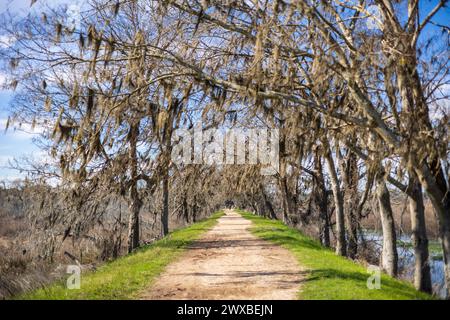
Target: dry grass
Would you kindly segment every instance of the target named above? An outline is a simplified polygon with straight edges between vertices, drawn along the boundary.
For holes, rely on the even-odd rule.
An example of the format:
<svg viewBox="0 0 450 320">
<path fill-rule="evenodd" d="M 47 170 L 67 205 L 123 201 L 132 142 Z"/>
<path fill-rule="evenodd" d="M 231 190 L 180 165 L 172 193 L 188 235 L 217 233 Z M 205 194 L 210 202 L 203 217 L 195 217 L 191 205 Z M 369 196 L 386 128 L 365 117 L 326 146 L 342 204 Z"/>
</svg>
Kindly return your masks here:
<svg viewBox="0 0 450 320">
<path fill-rule="evenodd" d="M 114 240 L 111 235 L 112 231 L 105 227 L 95 226 L 90 232 L 88 236 L 75 240 L 70 237 L 58 246 L 51 263 L 40 256 L 41 249 L 43 244 L 37 241 L 31 240 L 30 236 L 40 232 L 32 232 L 26 218 L 1 209 L 0 214 L 0 300 L 39 288 L 65 276 L 66 265 L 81 263 L 83 270 L 92 270 L 106 261 L 110 261 L 127 253 L 126 244 L 126 225 L 123 226 L 120 247 L 115 257 L 113 253 Z M 141 224 L 142 244 L 148 244 L 159 238 L 159 217 L 147 212 L 143 212 Z M 183 219 L 172 216 L 170 220 L 170 228 L 179 228 L 187 225 Z M 62 236 L 58 236 L 56 242 L 61 243 Z M 65 252 L 70 253 L 77 261 L 69 257 Z"/>
</svg>

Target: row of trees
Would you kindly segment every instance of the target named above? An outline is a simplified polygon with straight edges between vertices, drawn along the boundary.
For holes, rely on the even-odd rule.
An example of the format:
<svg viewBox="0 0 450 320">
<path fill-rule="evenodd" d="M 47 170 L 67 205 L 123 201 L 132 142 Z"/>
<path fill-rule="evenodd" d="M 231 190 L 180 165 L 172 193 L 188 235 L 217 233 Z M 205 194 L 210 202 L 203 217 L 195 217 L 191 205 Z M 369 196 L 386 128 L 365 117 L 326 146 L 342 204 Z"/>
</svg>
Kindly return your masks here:
<svg viewBox="0 0 450 320">
<path fill-rule="evenodd" d="M 358 256 L 361 218 L 378 210 L 383 231 L 382 268 L 391 275 L 398 275 L 397 240 L 390 193 L 393 187 L 408 197 L 416 265 L 414 282 L 417 289 L 431 293 L 423 190 L 431 202 L 438 220 L 444 256 L 446 285 L 450 287 L 450 213 L 448 167 L 448 95 L 449 75 L 448 28 L 432 21 L 449 1 L 435 1 L 435 6 L 427 11 L 418 0 L 399 1 L 383 0 L 368 1 L 266 0 L 239 1 L 191 0 L 91 0 L 82 8 L 79 27 L 64 25 L 64 9 L 46 10 L 42 17 L 31 15 L 24 20 L 4 19 L 3 33 L 16 40 L 14 44 L 1 52 L 12 86 L 20 92 L 12 103 L 13 121 L 47 128 L 40 143 L 58 163 L 57 169 L 41 168 L 35 171 L 58 180 L 60 189 L 70 193 L 79 206 L 69 210 L 75 221 L 64 220 L 69 227 L 76 221 L 92 225 L 94 220 L 85 218 L 92 210 L 79 210 L 83 205 L 97 211 L 99 202 L 111 193 L 125 197 L 129 204 L 128 243 L 129 252 L 139 246 L 139 214 L 144 199 L 161 191 L 161 231 L 167 235 L 170 204 L 189 218 L 201 202 L 213 208 L 229 198 L 262 214 L 307 226 L 317 226 L 319 238 L 325 246 L 335 246 L 337 254 L 354 258 Z M 276 128 L 280 130 L 280 170 L 275 176 L 260 176 L 257 167 L 247 165 L 214 167 L 203 165 L 174 166 L 171 159 L 175 129 L 192 129 L 200 120 L 205 128 Z M 180 192 L 177 200 L 168 192 L 175 187 Z M 367 199 L 376 199 L 376 206 L 369 206 Z"/>
</svg>

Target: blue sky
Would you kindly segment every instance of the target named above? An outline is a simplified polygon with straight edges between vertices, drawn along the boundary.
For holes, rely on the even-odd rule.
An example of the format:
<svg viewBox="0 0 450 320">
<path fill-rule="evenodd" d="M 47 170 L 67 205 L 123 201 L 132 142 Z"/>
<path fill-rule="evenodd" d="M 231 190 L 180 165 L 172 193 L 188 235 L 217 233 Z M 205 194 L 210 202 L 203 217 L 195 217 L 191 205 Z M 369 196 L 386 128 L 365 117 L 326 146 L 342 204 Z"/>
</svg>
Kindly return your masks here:
<svg viewBox="0 0 450 320">
<path fill-rule="evenodd" d="M 36 156 L 42 154 L 38 147 L 34 145 L 33 140 L 37 133 L 27 133 L 20 129 L 14 130 L 14 125 L 5 134 L 5 127 L 8 116 L 8 105 L 13 95 L 13 92 L 5 91 L 0 89 L 0 180 L 12 180 L 23 177 L 19 172 L 7 168 L 8 159 L 19 158 L 23 156 L 32 155 Z M 4 12 L 9 9 L 10 11 L 19 15 L 26 15 L 30 10 L 34 11 L 38 11 L 40 7 L 36 4 L 44 3 L 49 5 L 62 4 L 75 4 L 80 1 L 74 0 L 40 0 L 30 9 L 30 0 L 0 0 L 0 13 Z M 442 25 L 450 26 L 450 8 L 446 8 L 435 16 L 434 21 Z M 419 5 L 423 13 L 422 18 L 434 7 L 438 0 L 422 0 Z M 432 26 L 428 26 L 425 32 L 434 32 L 437 30 Z M 0 73 L 0 84 L 4 81 L 4 77 Z"/>
<path fill-rule="evenodd" d="M 21 174 L 15 170 L 11 170 L 3 167 L 8 166 L 8 160 L 15 158 L 19 158 L 25 155 L 35 155 L 41 152 L 33 143 L 32 140 L 35 135 L 24 131 L 14 130 L 14 125 L 5 133 L 5 127 L 8 115 L 6 108 L 11 97 L 11 93 L 3 91 L 4 92 L 0 92 L 0 180 L 13 180 L 21 177 Z"/>
<path fill-rule="evenodd" d="M 35 130 L 33 131 L 28 127 L 18 128 L 18 124 L 13 124 L 5 133 L 5 128 L 8 117 L 8 106 L 14 94 L 13 92 L 0 89 L 0 181 L 4 180 L 11 181 L 15 180 L 19 178 L 23 178 L 23 174 L 16 170 L 9 169 L 8 162 L 15 158 L 20 158 L 24 156 L 38 158 L 42 157 L 45 154 L 33 143 L 33 139 L 39 133 Z M 42 11 L 42 5 L 51 6 L 65 4 L 76 4 L 82 0 L 39 0 L 30 8 L 31 0 L 0 0 L 0 14 L 7 11 L 19 17 L 24 17 L 28 14 L 34 12 L 38 13 Z M 4 76 L 0 73 L 0 84 L 4 83 Z"/>
</svg>

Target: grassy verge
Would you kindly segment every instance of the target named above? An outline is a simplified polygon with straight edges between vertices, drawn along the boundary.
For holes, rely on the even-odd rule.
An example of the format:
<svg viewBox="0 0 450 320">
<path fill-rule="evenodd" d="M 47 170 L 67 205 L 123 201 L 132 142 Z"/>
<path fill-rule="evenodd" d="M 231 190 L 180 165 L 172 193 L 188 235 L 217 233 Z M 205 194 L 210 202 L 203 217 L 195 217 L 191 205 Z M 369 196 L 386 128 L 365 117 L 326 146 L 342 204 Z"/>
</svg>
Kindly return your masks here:
<svg viewBox="0 0 450 320">
<path fill-rule="evenodd" d="M 297 230 L 286 226 L 282 222 L 259 217 L 243 211 L 238 211 L 246 218 L 253 222 L 252 232 L 259 237 L 280 245 L 291 251 L 298 260 L 300 265 L 306 269 L 305 273 L 306 279 L 302 284 L 299 294 L 299 299 L 391 299 L 432 299 L 430 295 L 419 292 L 409 283 L 397 280 L 384 274 L 381 278 L 381 288 L 371 290 L 367 289 L 367 280 L 370 275 L 364 266 L 342 257 L 336 255 L 330 250 L 321 246 L 319 242 L 310 239 Z"/>
<path fill-rule="evenodd" d="M 49 287 L 43 288 L 19 297 L 17 299 L 39 299 L 52 300 L 75 299 L 132 299 L 138 297 L 141 290 L 149 286 L 154 278 L 162 272 L 167 265 L 175 260 L 183 252 L 186 247 L 208 230 L 214 226 L 217 220 L 223 213 L 219 212 L 211 217 L 188 227 L 174 231 L 164 238 L 140 249 L 134 253 L 123 257 L 101 266 L 94 272 L 83 274 L 81 278 L 81 289 L 77 290 L 67 290 L 64 283 L 57 283 Z"/>
</svg>

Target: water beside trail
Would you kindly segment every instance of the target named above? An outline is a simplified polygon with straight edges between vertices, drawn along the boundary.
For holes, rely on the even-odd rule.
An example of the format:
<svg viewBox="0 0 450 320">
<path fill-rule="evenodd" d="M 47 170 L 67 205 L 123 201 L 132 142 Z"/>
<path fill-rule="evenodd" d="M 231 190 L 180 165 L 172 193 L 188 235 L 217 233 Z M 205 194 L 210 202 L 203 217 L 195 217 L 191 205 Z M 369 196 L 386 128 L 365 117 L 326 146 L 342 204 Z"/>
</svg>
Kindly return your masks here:
<svg viewBox="0 0 450 320">
<path fill-rule="evenodd" d="M 445 298 L 444 266 L 442 250 L 438 241 L 430 241 L 429 252 L 430 257 L 429 259 L 433 292 L 440 297 Z M 414 251 L 412 247 L 411 239 L 409 235 L 403 235 L 398 237 L 397 249 L 399 260 L 399 268 L 401 277 L 413 282 L 414 274 L 414 266 L 415 262 Z M 365 230 L 363 234 L 364 241 L 369 241 L 375 244 L 378 254 L 381 254 L 382 244 L 383 239 L 382 234 L 373 230 Z"/>
</svg>

